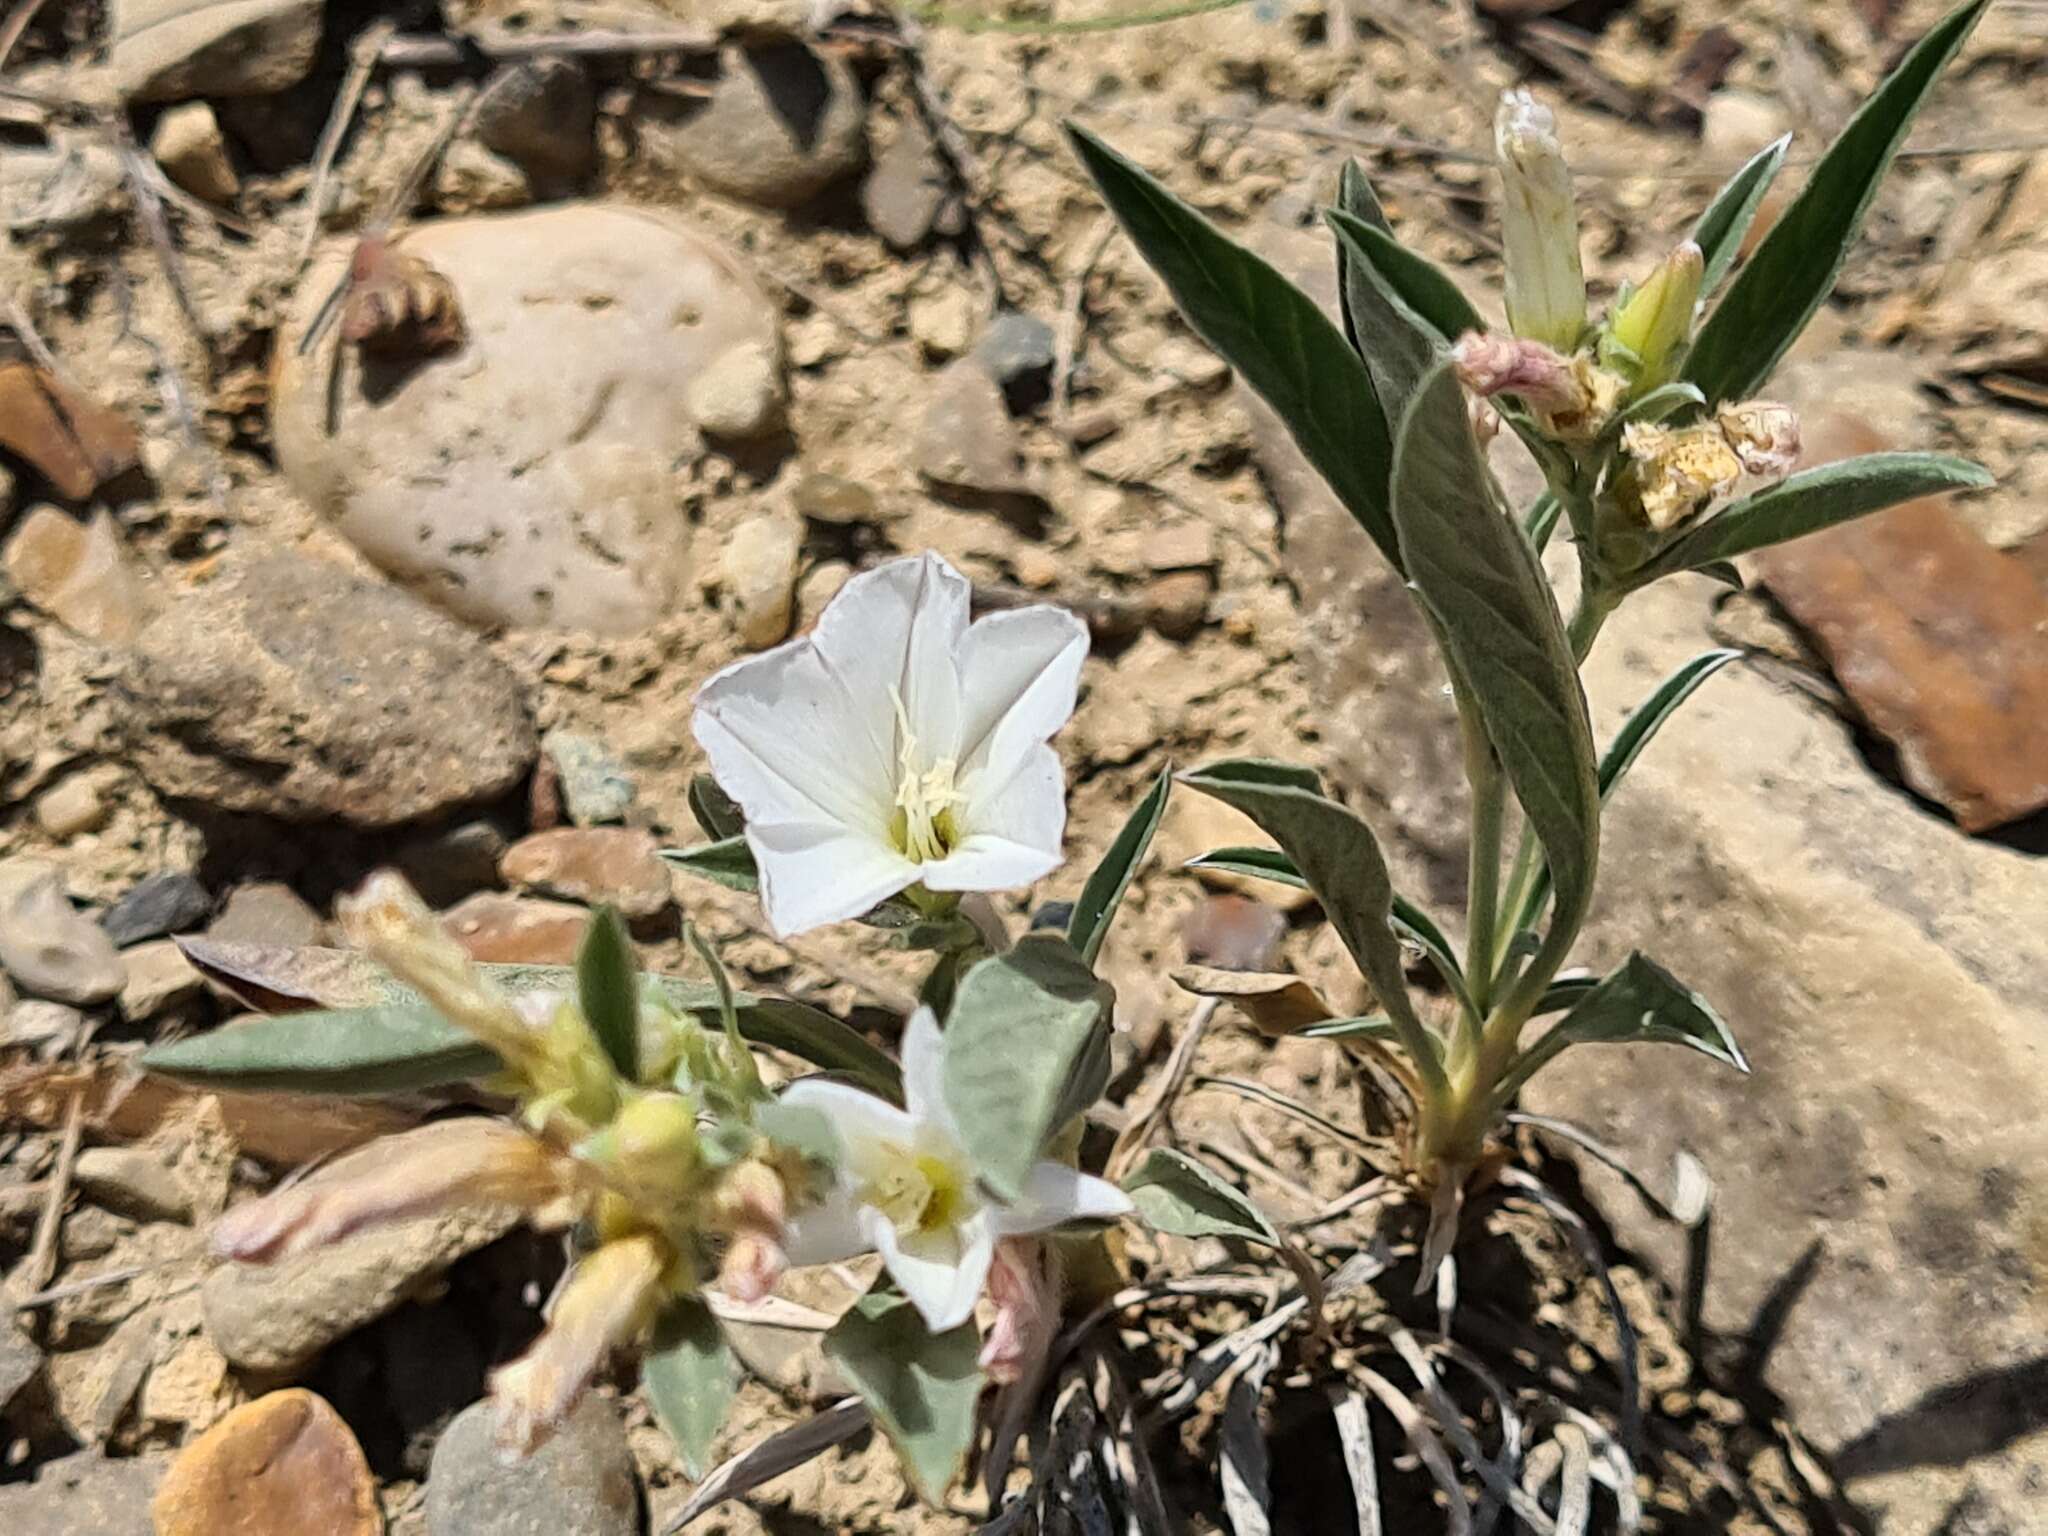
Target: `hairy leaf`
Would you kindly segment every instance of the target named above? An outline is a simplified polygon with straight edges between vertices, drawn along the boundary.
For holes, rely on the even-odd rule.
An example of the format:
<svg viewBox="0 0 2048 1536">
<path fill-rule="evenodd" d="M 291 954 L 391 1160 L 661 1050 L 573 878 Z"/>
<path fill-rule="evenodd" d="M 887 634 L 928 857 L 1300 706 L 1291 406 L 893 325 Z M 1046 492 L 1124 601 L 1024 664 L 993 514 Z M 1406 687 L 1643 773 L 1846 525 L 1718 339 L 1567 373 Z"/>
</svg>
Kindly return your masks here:
<svg viewBox="0 0 2048 1536">
<path fill-rule="evenodd" d="M 592 916 L 576 959 L 576 983 L 580 1008 L 593 1033 L 620 1076 L 630 1083 L 639 1080 L 639 1003 L 637 959 L 623 921 L 612 907 L 601 905 Z"/>
<path fill-rule="evenodd" d="M 1668 573 L 1703 567 L 1816 532 L 1921 496 L 1990 486 L 1992 478 L 1984 469 L 1968 461 L 1942 454 L 1907 452 L 1870 455 L 1803 471 L 1731 505 L 1683 535 L 1628 578 L 1637 587 Z"/>
<path fill-rule="evenodd" d="M 1172 781 L 1172 770 L 1168 767 L 1140 801 L 1103 858 L 1086 880 L 1067 925 L 1068 940 L 1092 968 L 1119 906 L 1139 865 L 1144 859 L 1164 813 Z"/>
<path fill-rule="evenodd" d="M 1791 140 L 1788 133 L 1758 152 L 1722 186 L 1698 220 L 1690 237 L 1702 250 L 1703 268 L 1700 297 L 1711 296 L 1736 260 L 1758 209 L 1782 167 Z"/>
<path fill-rule="evenodd" d="M 689 1296 L 669 1300 L 656 1322 L 648 1353 L 642 1363 L 642 1380 L 658 1421 L 674 1443 L 691 1480 L 703 1479 L 711 1449 L 739 1383 L 735 1358 L 714 1315 L 701 1298 Z"/>
<path fill-rule="evenodd" d="M 1413 584 L 1439 624 L 1455 675 L 1464 677 L 1507 778 L 1550 860 L 1564 932 L 1575 931 L 1589 901 L 1597 859 L 1599 823 L 1591 728 L 1577 670 L 1549 584 L 1526 537 L 1503 507 L 1472 432 L 1463 390 L 1447 362 L 1438 366 L 1416 396 L 1397 436 L 1393 508 Z"/>
<path fill-rule="evenodd" d="M 1391 562 L 1400 563 L 1386 496 L 1390 455 L 1386 425 L 1365 363 L 1317 304 L 1271 265 L 1230 239 L 1149 174 L 1091 134 L 1070 122 L 1067 133 L 1114 216 L 1169 289 L 1190 324 L 1277 413 L 1308 459 Z"/>
<path fill-rule="evenodd" d="M 1749 1065 L 1727 1026 L 1707 1003 L 1660 966 L 1636 952 L 1579 999 L 1564 1016 L 1513 1064 L 1495 1095 L 1502 1104 L 1527 1079 L 1568 1047 L 1582 1043 L 1670 1043 L 1683 1045 L 1746 1073 Z"/>
<path fill-rule="evenodd" d="M 1345 309 L 1355 347 L 1366 363 L 1384 419 L 1392 428 L 1420 379 L 1443 350 L 1443 341 L 1379 272 L 1368 236 L 1399 249 L 1390 235 L 1338 209 L 1329 209 L 1324 213 L 1345 254 Z"/>
<path fill-rule="evenodd" d="M 1001 1197 L 1015 1200 L 1050 1138 L 1070 1116 L 1076 1081 L 1091 1081 L 1103 1069 L 1113 993 L 1062 936 L 1043 932 L 1025 935 L 1010 951 L 980 960 L 959 979 L 946 1025 L 942 1090 L 980 1178 Z"/>
<path fill-rule="evenodd" d="M 750 893 L 758 891 L 759 879 L 754 856 L 743 834 L 733 834 L 711 843 L 684 849 L 665 849 L 660 853 L 663 859 L 693 874 L 730 889 Z"/>
<path fill-rule="evenodd" d="M 1703 683 L 1724 667 L 1741 658 L 1742 652 L 1719 648 L 1694 657 L 1672 672 L 1629 716 L 1601 757 L 1598 774 L 1601 798 L 1609 796 L 1659 729 Z"/>
<path fill-rule="evenodd" d="M 1122 1182 L 1140 1217 L 1157 1231 L 1188 1238 L 1214 1237 L 1238 1239 L 1272 1247 L 1281 1245 L 1276 1229 L 1250 1198 L 1193 1158 L 1169 1148 L 1152 1148 L 1142 1163 Z"/>
<path fill-rule="evenodd" d="M 1399 242 L 1389 230 L 1358 218 L 1341 208 L 1326 210 L 1326 218 L 1348 252 L 1347 269 L 1361 280 L 1369 272 L 1379 291 L 1400 306 L 1409 324 L 1419 324 L 1432 351 L 1450 346 L 1467 332 L 1487 329 L 1483 319 L 1451 277 L 1425 257 Z"/>
<path fill-rule="evenodd" d="M 230 1025 L 150 1049 L 140 1058 L 144 1069 L 181 1080 L 244 1090 L 284 1089 L 335 1094 L 371 1094 L 414 1091 L 488 1076 L 500 1069 L 499 1057 L 472 1037 L 417 1002 L 289 1014 Z"/>
<path fill-rule="evenodd" d="M 971 1322 L 934 1336 L 915 1309 L 903 1296 L 872 1291 L 851 1308 L 823 1340 L 823 1352 L 856 1391 L 891 1440 L 917 1488 L 928 1501 L 939 1502 L 957 1472 L 975 1433 L 977 1404 L 983 1381 L 977 1362 L 980 1347 L 977 1331 Z"/>
<path fill-rule="evenodd" d="M 1920 41 L 1860 109 L 1814 169 L 1805 187 L 1772 227 L 1701 328 L 1683 368 L 1683 377 L 1698 385 L 1711 404 L 1743 399 L 1760 387 L 1829 294 L 1873 198 L 1931 88 L 1986 9 L 1990 0 L 1973 0 L 1953 10 Z"/>
<path fill-rule="evenodd" d="M 720 788 L 709 773 L 700 773 L 693 776 L 687 791 L 687 801 L 694 820 L 709 839 L 720 841 L 738 836 L 744 830 L 744 815 L 737 803 Z"/>
</svg>

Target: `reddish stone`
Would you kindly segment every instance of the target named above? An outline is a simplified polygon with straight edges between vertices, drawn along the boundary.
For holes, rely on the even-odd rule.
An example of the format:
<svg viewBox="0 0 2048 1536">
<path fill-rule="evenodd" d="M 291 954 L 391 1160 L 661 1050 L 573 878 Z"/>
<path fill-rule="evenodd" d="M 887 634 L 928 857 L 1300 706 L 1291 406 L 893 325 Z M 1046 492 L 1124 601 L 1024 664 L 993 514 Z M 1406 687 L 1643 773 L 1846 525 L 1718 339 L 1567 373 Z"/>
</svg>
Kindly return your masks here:
<svg viewBox="0 0 2048 1536">
<path fill-rule="evenodd" d="M 1904 777 L 1913 788 L 1948 807 L 1967 831 L 1984 831 L 2048 807 L 2048 596 L 2022 563 L 1988 546 L 1941 498 L 1926 498 L 1765 552 L 1757 557 L 1760 576 L 1791 615 L 1817 639 L 1838 680 L 1873 728 L 1897 747 Z M 1866 423 L 1822 420 L 1808 423 L 1808 443 L 1835 449 L 1830 458 L 1883 446 Z"/>
<path fill-rule="evenodd" d="M 612 827 L 560 827 L 531 834 L 514 844 L 500 861 L 499 872 L 507 883 L 521 889 L 592 904 L 608 903 L 632 920 L 651 917 L 665 909 L 671 901 L 670 877 L 652 836 L 644 830 Z"/>
<path fill-rule="evenodd" d="M 151 1506 L 157 1536 L 293 1536 L 312 1531 L 328 1536 L 377 1536 L 383 1528 L 373 1481 L 362 1451 L 347 1425 L 323 1399 L 301 1388 L 271 1393 L 234 1411 L 184 1449 L 167 1474 Z"/>
<path fill-rule="evenodd" d="M 591 916 L 587 910 L 568 904 L 489 892 L 475 894 L 442 914 L 444 926 L 473 959 L 482 963 L 572 965 Z"/>
</svg>

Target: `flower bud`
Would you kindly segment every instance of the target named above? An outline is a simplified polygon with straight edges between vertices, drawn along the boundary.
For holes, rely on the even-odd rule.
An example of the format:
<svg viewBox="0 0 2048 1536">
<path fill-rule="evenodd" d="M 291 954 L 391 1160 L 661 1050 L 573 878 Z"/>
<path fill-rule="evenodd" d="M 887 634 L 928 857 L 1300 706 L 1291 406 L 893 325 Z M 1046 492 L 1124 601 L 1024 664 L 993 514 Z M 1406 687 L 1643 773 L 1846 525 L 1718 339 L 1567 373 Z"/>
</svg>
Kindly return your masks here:
<svg viewBox="0 0 2048 1536">
<path fill-rule="evenodd" d="M 609 1183 L 640 1196 L 666 1202 L 684 1202 L 697 1187 L 700 1164 L 696 1109 L 678 1094 L 659 1092 L 636 1095 L 623 1104 L 609 1124 L 579 1145 L 579 1155 L 598 1168 Z"/>
<path fill-rule="evenodd" d="M 1496 332 L 1469 331 L 1462 336 L 1452 349 L 1453 365 L 1462 384 L 1484 399 L 1503 393 L 1516 395 L 1537 411 L 1573 410 L 1585 404 L 1568 360 L 1546 344 Z"/>
<path fill-rule="evenodd" d="M 1506 306 L 1511 327 L 1517 334 L 1567 352 L 1575 350 L 1586 323 L 1586 301 L 1570 175 L 1555 130 L 1554 115 L 1524 90 L 1504 92 L 1495 121 L 1495 145 L 1503 192 L 1502 218 L 1506 268 Z"/>
<path fill-rule="evenodd" d="M 1004 1238 L 997 1243 L 988 1276 L 986 1294 L 995 1307 L 978 1362 L 992 1381 L 1005 1385 L 1019 1380 L 1033 1361 L 1043 1355 L 1051 1343 L 1059 1312 L 1058 1285 L 1052 1250 L 1038 1238 Z"/>
<path fill-rule="evenodd" d="M 1658 532 L 1668 531 L 1700 510 L 1709 500 L 1735 486 L 1742 472 L 1742 464 L 1717 425 L 1703 424 L 1677 429 L 1631 423 L 1623 432 L 1623 445 L 1633 460 L 1645 519 Z"/>
<path fill-rule="evenodd" d="M 1703 251 L 1688 239 L 1657 267 L 1647 282 L 1618 305 L 1609 318 L 1607 338 L 1619 355 L 1612 360 L 1633 374 L 1638 388 L 1653 388 L 1667 381 L 1690 335 L 1704 272 Z"/>
<path fill-rule="evenodd" d="M 1801 447 L 1799 418 L 1790 406 L 1771 401 L 1755 400 L 1719 407 L 1716 418 L 1721 430 L 1745 470 L 1752 474 L 1775 479 L 1790 473 L 1798 461 Z"/>
</svg>

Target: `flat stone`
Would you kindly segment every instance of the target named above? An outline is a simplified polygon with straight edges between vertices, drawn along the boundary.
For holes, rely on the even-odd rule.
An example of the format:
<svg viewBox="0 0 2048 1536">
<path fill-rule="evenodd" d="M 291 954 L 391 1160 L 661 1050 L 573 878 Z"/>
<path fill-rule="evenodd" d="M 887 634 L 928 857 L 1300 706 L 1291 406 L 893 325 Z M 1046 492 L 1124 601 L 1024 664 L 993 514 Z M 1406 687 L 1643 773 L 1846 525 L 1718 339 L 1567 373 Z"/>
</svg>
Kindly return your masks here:
<svg viewBox="0 0 2048 1536">
<path fill-rule="evenodd" d="M 0 861 L 0 963 L 22 992 L 62 1003 L 89 1006 L 112 999 L 120 990 L 126 977 L 114 946 L 97 924 L 74 908 L 65 893 L 62 873 L 50 865 L 21 856 Z"/>
<path fill-rule="evenodd" d="M 43 1369 L 44 1354 L 40 1346 L 23 1330 L 14 1316 L 0 1317 L 0 1415 L 4 1415 L 16 1398 Z"/>
<path fill-rule="evenodd" d="M 306 1390 L 294 1388 L 273 1392 L 237 1408 L 185 1447 L 166 1476 L 152 1504 L 157 1536 L 282 1536 L 296 1532 L 318 1532 L 325 1536 L 381 1536 L 384 1526 L 376 1497 L 376 1486 L 363 1453 L 349 1427 L 325 1400 Z"/>
<path fill-rule="evenodd" d="M 118 999 L 123 1018 L 139 1022 L 201 993 L 205 981 L 184 955 L 174 939 L 156 939 L 130 948 L 121 953 L 126 978 Z"/>
<path fill-rule="evenodd" d="M 260 881 L 237 886 L 229 895 L 220 912 L 206 930 L 207 938 L 216 942 L 289 947 L 321 945 L 328 932 L 321 915 L 287 884 L 275 881 Z"/>
<path fill-rule="evenodd" d="M 926 124 L 913 112 L 899 122 L 895 135 L 876 157 L 862 187 L 862 208 L 869 227 L 896 251 L 911 251 L 922 245 L 934 231 L 951 193 L 948 178 Z"/>
<path fill-rule="evenodd" d="M 890 519 L 901 514 L 884 509 L 871 488 L 859 482 L 827 472 L 812 470 L 805 472 L 792 491 L 792 506 L 804 517 L 836 526 L 868 524 Z"/>
<path fill-rule="evenodd" d="M 588 1393 L 558 1432 L 528 1457 L 508 1462 L 497 1446 L 494 1404 L 486 1400 L 467 1408 L 449 1426 L 434 1449 L 426 1490 L 426 1536 L 638 1536 L 642 1528 L 642 1497 L 618 1408 L 607 1395 Z"/>
<path fill-rule="evenodd" d="M 271 95 L 298 83 L 311 69 L 319 44 L 323 9 L 318 0 L 112 0 L 110 64 L 116 88 L 124 98 L 137 101 L 171 101 L 202 96 Z"/>
<path fill-rule="evenodd" d="M 33 1482 L 0 1485 L 0 1522 L 11 1536 L 155 1536 L 149 1500 L 166 1463 L 160 1458 L 112 1459 L 93 1451 L 82 1451 L 42 1466 Z"/>
<path fill-rule="evenodd" d="M 659 858 L 657 841 L 645 830 L 611 827 L 553 829 L 534 833 L 512 845 L 500 863 L 500 874 L 507 883 L 520 889 L 588 904 L 607 903 L 632 920 L 650 917 L 667 908 L 672 898 L 668 866 Z"/>
<path fill-rule="evenodd" d="M 935 375 L 914 445 L 914 458 L 920 472 L 937 486 L 958 492 L 1003 495 L 1033 494 L 1020 452 L 1019 440 L 999 385 L 971 358 L 959 359 Z"/>
<path fill-rule="evenodd" d="M 482 963 L 573 964 L 591 917 L 588 911 L 575 905 L 495 892 L 479 892 L 441 914 L 445 927 L 472 958 Z"/>
<path fill-rule="evenodd" d="M 618 758 L 597 738 L 558 727 L 542 736 L 542 751 L 558 773 L 560 794 L 570 820 L 580 827 L 622 821 L 637 795 L 637 784 Z"/>
<path fill-rule="evenodd" d="M 104 511 L 83 523 L 54 507 L 44 506 L 32 510 L 8 540 L 4 557 L 7 573 L 30 602 L 84 638 L 110 645 L 126 645 L 135 640 L 156 607 L 146 583 L 129 556 L 112 519 Z"/>
<path fill-rule="evenodd" d="M 1814 637 L 1837 679 L 1873 728 L 1897 747 L 1902 775 L 1915 790 L 1947 806 L 1968 831 L 1988 830 L 2048 807 L 2048 595 L 2020 563 L 1992 548 L 1958 517 L 1946 498 L 1927 498 L 1768 550 L 1755 559 L 1762 579 L 1786 610 Z"/>
<path fill-rule="evenodd" d="M 335 564 L 281 553 L 260 559 L 235 575 L 172 606 L 144 631 L 121 681 L 133 704 L 129 724 L 134 764 L 161 794 L 291 820 L 334 818 L 357 826 L 386 827 L 501 794 L 523 778 L 538 748 L 518 681 L 476 636 L 399 590 L 357 578 Z"/>
<path fill-rule="evenodd" d="M 42 1060 L 51 1060 L 72 1051 L 85 1029 L 86 1017 L 77 1009 L 67 1004 L 41 999 L 24 999 L 13 1004 L 6 1014 L 4 1031 L 0 1031 L 0 1045 L 31 1050 Z"/>
<path fill-rule="evenodd" d="M 454 351 L 428 358 L 378 361 L 342 344 L 337 326 L 302 358 L 298 341 L 350 256 L 346 242 L 328 248 L 302 279 L 276 349 L 271 412 L 280 465 L 293 488 L 384 571 L 476 625 L 578 629 L 608 635 L 638 633 L 671 612 L 685 591 L 690 527 L 679 506 L 675 470 L 702 455 L 705 436 L 689 405 L 693 381 L 736 348 L 779 361 L 778 313 L 741 259 L 669 215 L 624 205 L 566 203 L 514 214 L 436 220 L 408 230 L 403 250 L 449 282 L 467 335 Z"/>
<path fill-rule="evenodd" d="M 729 535 L 720 562 L 721 583 L 740 639 L 753 649 L 765 649 L 787 638 L 791 626 L 802 539 L 801 521 L 792 517 L 763 514 L 746 519 Z"/>
<path fill-rule="evenodd" d="M 193 1192 L 176 1170 L 147 1147 L 106 1146 L 83 1149 L 75 1160 L 74 1182 L 85 1195 L 103 1208 L 146 1221 L 189 1221 L 194 1209 Z"/>
<path fill-rule="evenodd" d="M 656 165 L 669 162 L 720 192 L 768 207 L 796 208 L 861 169 L 866 160 L 865 101 L 858 81 L 846 61 L 837 55 L 817 53 L 794 39 L 724 47 L 719 57 L 723 72 L 706 100 L 680 104 L 644 97 L 638 114 L 642 150 Z"/>
<path fill-rule="evenodd" d="M 517 1221 L 515 1211 L 477 1208 L 365 1230 L 320 1249 L 273 1266 L 224 1264 L 207 1275 L 200 1292 L 206 1331 L 225 1358 L 240 1369 L 281 1376 L 297 1374 L 330 1345 L 393 1309 L 463 1256 L 504 1235 Z"/>
<path fill-rule="evenodd" d="M 192 101 L 167 109 L 159 118 L 150 138 L 150 150 L 171 180 L 190 194 L 212 204 L 230 204 L 239 196 L 239 181 L 228 155 L 226 143 L 211 107 L 203 101 Z"/>
<path fill-rule="evenodd" d="M 204 924 L 212 912 L 212 897 L 193 875 L 180 871 L 168 871 L 144 878 L 121 897 L 101 916 L 101 927 L 119 948 L 153 938 L 196 930 Z"/>
</svg>

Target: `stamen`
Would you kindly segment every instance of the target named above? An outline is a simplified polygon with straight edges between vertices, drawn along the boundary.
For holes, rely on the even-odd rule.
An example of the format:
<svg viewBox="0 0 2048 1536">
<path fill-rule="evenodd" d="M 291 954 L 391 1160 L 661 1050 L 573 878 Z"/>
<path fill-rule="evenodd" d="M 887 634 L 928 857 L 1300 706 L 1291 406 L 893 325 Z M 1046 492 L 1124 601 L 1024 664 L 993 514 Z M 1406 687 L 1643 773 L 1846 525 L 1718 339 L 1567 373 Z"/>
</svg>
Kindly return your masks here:
<svg viewBox="0 0 2048 1536">
<path fill-rule="evenodd" d="M 896 808 L 890 827 L 892 839 L 906 858 L 921 864 L 945 859 L 960 839 L 955 812 L 967 802 L 957 783 L 958 762 L 949 756 L 924 769 L 900 692 L 892 686 L 890 695 L 897 715 L 899 739 Z"/>
</svg>

